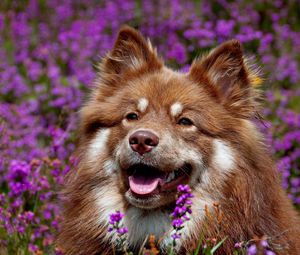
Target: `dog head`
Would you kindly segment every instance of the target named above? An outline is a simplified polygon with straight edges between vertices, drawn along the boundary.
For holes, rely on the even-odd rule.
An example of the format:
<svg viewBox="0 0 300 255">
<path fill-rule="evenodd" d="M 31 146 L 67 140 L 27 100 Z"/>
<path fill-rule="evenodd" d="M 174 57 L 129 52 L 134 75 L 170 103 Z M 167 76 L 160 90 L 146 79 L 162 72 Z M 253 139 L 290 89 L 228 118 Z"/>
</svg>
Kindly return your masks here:
<svg viewBox="0 0 300 255">
<path fill-rule="evenodd" d="M 225 42 L 207 55 L 194 61 L 188 73 L 181 73 L 173 71 L 165 66 L 150 43 L 132 28 L 124 27 L 120 31 L 112 51 L 108 53 L 99 66 L 99 76 L 94 90 L 90 99 L 81 111 L 82 120 L 81 147 L 83 162 L 95 176 L 100 175 L 118 182 L 118 191 L 125 199 L 130 206 L 146 209 L 152 209 L 169 205 L 175 201 L 176 188 L 178 184 L 189 184 L 192 188 L 208 192 L 220 190 L 222 183 L 232 172 L 238 162 L 240 134 L 252 128 L 250 120 L 254 115 L 257 107 L 255 90 L 250 86 L 257 78 L 247 65 L 239 42 L 235 40 Z"/>
</svg>

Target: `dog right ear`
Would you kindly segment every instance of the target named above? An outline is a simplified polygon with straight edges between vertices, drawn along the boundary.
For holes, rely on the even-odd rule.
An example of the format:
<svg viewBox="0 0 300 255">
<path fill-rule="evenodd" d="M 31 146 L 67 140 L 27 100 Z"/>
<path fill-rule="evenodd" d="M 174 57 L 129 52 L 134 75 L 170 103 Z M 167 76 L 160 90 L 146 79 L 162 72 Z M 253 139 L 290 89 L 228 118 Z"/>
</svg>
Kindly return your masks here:
<svg viewBox="0 0 300 255">
<path fill-rule="evenodd" d="M 189 76 L 195 81 L 205 87 L 210 94 L 214 98 L 233 114 L 238 117 L 243 118 L 251 118 L 256 113 L 260 106 L 259 103 L 260 97 L 258 92 L 254 87 L 258 85 L 261 81 L 261 79 L 258 75 L 258 71 L 253 67 L 251 67 L 247 64 L 247 60 L 244 56 L 242 47 L 239 41 L 235 40 L 232 40 L 225 42 L 213 50 L 206 56 L 194 61 L 190 69 Z"/>
<path fill-rule="evenodd" d="M 128 26 L 123 26 L 119 32 L 113 49 L 109 52 L 100 65 L 100 75 L 112 75 L 121 76 L 128 72 L 138 72 L 149 71 L 161 68 L 162 66 L 162 62 L 157 56 L 156 49 L 153 48 L 150 42 L 145 39 L 138 31 Z"/>
</svg>

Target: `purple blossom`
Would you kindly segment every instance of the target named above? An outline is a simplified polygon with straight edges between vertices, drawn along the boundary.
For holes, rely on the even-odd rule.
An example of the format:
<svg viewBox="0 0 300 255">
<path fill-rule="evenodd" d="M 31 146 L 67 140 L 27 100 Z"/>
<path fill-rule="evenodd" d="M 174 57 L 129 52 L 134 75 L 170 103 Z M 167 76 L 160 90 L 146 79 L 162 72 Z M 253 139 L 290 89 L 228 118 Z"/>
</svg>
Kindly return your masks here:
<svg viewBox="0 0 300 255">
<path fill-rule="evenodd" d="M 126 250 L 127 245 L 126 240 L 126 235 L 128 232 L 128 228 L 123 226 L 122 221 L 124 214 L 119 211 L 115 211 L 117 212 L 110 214 L 109 219 L 109 223 L 108 232 L 115 234 L 116 234 L 116 249 L 119 250 Z"/>
<path fill-rule="evenodd" d="M 182 227 L 184 221 L 181 219 L 174 219 L 172 222 L 173 227 L 178 229 Z"/>
<path fill-rule="evenodd" d="M 247 249 L 247 254 L 250 255 L 264 254 L 265 255 L 275 255 L 275 253 L 274 252 L 270 250 L 268 241 L 266 239 L 262 239 L 260 242 L 251 244 Z"/>
<path fill-rule="evenodd" d="M 119 211 L 115 211 L 117 212 L 110 214 L 109 219 L 109 223 L 110 225 L 108 229 L 108 232 L 111 232 L 115 230 L 120 236 L 121 236 L 127 233 L 129 228 L 120 226 L 122 225 L 121 220 L 123 219 L 124 215 L 124 214 Z"/>
<path fill-rule="evenodd" d="M 38 246 L 31 243 L 28 245 L 28 249 L 29 251 L 34 253 L 34 252 L 38 251 Z"/>
<path fill-rule="evenodd" d="M 255 244 L 252 244 L 247 250 L 247 255 L 256 255 L 257 253 L 257 249 Z"/>
<path fill-rule="evenodd" d="M 181 236 L 180 230 L 184 228 L 184 223 L 189 220 L 188 214 L 192 214 L 191 206 L 193 201 L 189 200 L 193 197 L 190 187 L 187 185 L 178 185 L 177 189 L 178 193 L 178 197 L 176 201 L 176 205 L 173 212 L 172 212 L 171 216 L 173 220 L 172 222 L 173 230 L 173 234 L 172 232 L 171 237 L 173 239 L 173 243 L 172 244 L 174 248 L 176 245 L 176 240 L 180 238 Z"/>
<path fill-rule="evenodd" d="M 181 238 L 181 234 L 179 233 L 175 233 L 171 235 L 171 237 L 173 240 L 180 239 Z"/>
<path fill-rule="evenodd" d="M 275 255 L 277 254 L 272 251 L 268 250 L 266 252 L 265 250 L 265 255 Z"/>
<path fill-rule="evenodd" d="M 243 244 L 243 242 L 239 242 L 234 244 L 234 248 L 238 249 L 242 248 Z"/>
<path fill-rule="evenodd" d="M 121 235 L 123 235 L 127 233 L 128 232 L 128 228 L 124 227 L 125 228 L 121 228 L 117 229 L 117 233 Z"/>
<path fill-rule="evenodd" d="M 119 224 L 123 217 L 124 217 L 124 213 L 123 215 L 120 211 L 115 212 L 117 213 L 110 214 L 109 223 L 109 224 L 113 225 L 115 224 Z"/>
<path fill-rule="evenodd" d="M 231 36 L 233 29 L 235 25 L 235 24 L 234 20 L 218 20 L 217 23 L 216 27 L 216 31 L 217 35 L 221 37 L 228 38 Z"/>
<path fill-rule="evenodd" d="M 260 243 L 261 246 L 265 248 L 268 247 L 268 243 L 267 240 L 261 240 Z"/>
</svg>

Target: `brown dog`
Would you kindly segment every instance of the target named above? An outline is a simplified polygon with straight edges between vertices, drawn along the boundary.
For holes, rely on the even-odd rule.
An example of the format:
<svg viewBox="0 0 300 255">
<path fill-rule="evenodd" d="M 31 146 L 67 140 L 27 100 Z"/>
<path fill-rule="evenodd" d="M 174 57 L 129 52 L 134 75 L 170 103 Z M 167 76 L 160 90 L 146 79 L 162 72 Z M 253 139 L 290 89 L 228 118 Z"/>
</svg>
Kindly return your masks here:
<svg viewBox="0 0 300 255">
<path fill-rule="evenodd" d="M 110 254 L 115 241 L 107 230 L 109 214 L 119 210 L 125 213 L 124 223 L 128 228 L 128 247 L 134 251 L 139 250 L 144 240 L 151 234 L 160 239 L 159 247 L 163 253 L 167 245 L 172 227 L 169 215 L 174 208 L 177 185 L 181 183 L 190 185 L 193 195 L 192 215 L 182 231 L 182 237 L 177 245 L 178 253 L 185 253 L 194 249 L 200 238 L 228 238 L 218 250 L 218 254 L 232 254 L 236 242 L 246 241 L 255 237 L 267 236 L 272 249 L 278 254 L 300 254 L 300 228 L 298 215 L 282 189 L 268 149 L 265 145 L 263 138 L 252 121 L 258 110 L 258 94 L 252 86 L 255 78 L 254 71 L 249 68 L 243 54 L 240 43 L 234 40 L 224 43 L 199 60 L 195 60 L 187 74 L 181 73 L 168 69 L 157 55 L 156 50 L 136 30 L 125 26 L 120 31 L 113 49 L 102 61 L 96 85 L 90 98 L 81 111 L 80 143 L 78 148 L 79 166 L 70 172 L 65 190 L 66 200 L 65 205 L 64 220 L 58 242 L 65 254 Z"/>
</svg>

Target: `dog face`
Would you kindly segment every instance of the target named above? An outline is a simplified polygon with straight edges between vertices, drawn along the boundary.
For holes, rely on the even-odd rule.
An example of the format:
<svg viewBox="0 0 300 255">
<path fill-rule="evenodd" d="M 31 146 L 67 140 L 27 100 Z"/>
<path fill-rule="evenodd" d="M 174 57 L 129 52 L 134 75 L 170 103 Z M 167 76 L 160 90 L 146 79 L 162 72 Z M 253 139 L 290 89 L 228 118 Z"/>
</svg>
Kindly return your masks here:
<svg viewBox="0 0 300 255">
<path fill-rule="evenodd" d="M 124 28 L 120 32 L 114 47 L 100 66 L 100 75 L 96 83 L 97 87 L 88 103 L 82 110 L 83 157 L 86 164 L 95 174 L 117 179 L 120 193 L 131 206 L 144 209 L 161 208 L 175 202 L 176 185 L 188 183 L 192 189 L 200 189 L 207 192 L 217 187 L 219 191 L 225 178 L 234 168 L 237 153 L 235 147 L 234 134 L 238 135 L 243 120 L 251 118 L 255 108 L 254 91 L 250 86 L 254 76 L 249 70 L 244 60 L 240 44 L 236 40 L 224 43 L 205 57 L 193 63 L 189 73 L 184 74 L 173 71 L 164 66 L 151 45 L 137 32 L 130 28 Z"/>
</svg>

